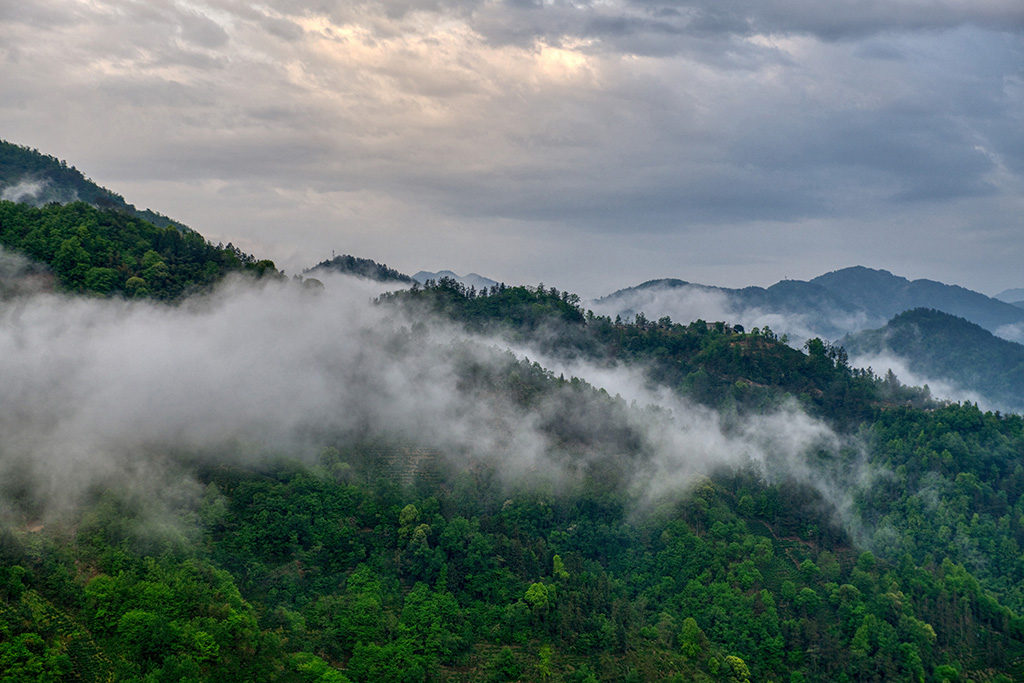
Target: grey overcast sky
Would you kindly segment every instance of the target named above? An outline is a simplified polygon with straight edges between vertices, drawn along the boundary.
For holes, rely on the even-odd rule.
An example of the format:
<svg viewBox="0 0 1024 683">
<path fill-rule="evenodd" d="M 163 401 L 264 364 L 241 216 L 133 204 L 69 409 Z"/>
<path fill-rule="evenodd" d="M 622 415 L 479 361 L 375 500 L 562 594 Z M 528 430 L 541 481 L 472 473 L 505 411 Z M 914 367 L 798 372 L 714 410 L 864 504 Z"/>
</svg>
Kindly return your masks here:
<svg viewBox="0 0 1024 683">
<path fill-rule="evenodd" d="M 540 282 L 592 296 L 663 276 L 722 286 L 767 285 L 784 278 L 805 279 L 855 263 L 961 285 L 991 294 L 1024 284 L 1024 5 L 1020 0 L 403 0 L 379 2 L 324 0 L 0 0 L 0 137 L 58 156 L 133 203 L 180 219 L 214 241 L 230 241 L 295 273 L 337 252 L 367 257 L 407 272 L 448 268 L 514 283 Z"/>
</svg>

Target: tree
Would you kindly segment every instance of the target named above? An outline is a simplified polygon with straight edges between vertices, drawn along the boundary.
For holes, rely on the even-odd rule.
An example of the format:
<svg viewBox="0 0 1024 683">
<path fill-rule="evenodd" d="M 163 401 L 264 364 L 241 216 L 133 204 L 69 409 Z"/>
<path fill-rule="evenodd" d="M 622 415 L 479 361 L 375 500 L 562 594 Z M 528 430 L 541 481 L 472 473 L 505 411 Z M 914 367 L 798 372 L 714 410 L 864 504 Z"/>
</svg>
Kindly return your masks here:
<svg viewBox="0 0 1024 683">
<path fill-rule="evenodd" d="M 570 576 L 560 555 L 555 554 L 553 558 L 553 563 L 552 576 L 557 579 L 564 580 L 569 578 Z"/>
<path fill-rule="evenodd" d="M 549 605 L 549 588 L 542 583 L 538 582 L 530 585 L 525 594 L 524 599 L 535 611 L 540 611 L 545 610 Z"/>
<path fill-rule="evenodd" d="M 724 667 L 726 679 L 730 683 L 750 683 L 750 672 L 748 667 L 744 660 L 739 657 L 732 655 L 725 657 Z"/>
<path fill-rule="evenodd" d="M 687 617 L 683 622 L 679 638 L 681 652 L 688 659 L 695 661 L 701 659 L 707 650 L 708 640 L 704 632 L 698 625 L 696 621 L 693 617 Z"/>
</svg>

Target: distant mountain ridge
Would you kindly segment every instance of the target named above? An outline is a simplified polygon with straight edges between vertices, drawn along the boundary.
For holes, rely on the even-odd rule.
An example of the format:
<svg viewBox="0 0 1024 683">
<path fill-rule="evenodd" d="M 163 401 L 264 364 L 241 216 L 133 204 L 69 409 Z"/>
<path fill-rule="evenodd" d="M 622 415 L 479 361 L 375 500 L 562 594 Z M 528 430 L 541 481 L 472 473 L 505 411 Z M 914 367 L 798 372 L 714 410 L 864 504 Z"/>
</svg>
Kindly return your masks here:
<svg viewBox="0 0 1024 683">
<path fill-rule="evenodd" d="M 653 280 L 631 288 L 623 289 L 593 302 L 596 312 L 630 319 L 642 311 L 649 319 L 667 315 L 689 323 L 680 316 L 684 311 L 700 317 L 731 316 L 731 321 L 749 326 L 770 320 L 776 332 L 788 332 L 803 336 L 823 336 L 834 339 L 860 330 L 880 327 L 897 314 L 913 308 L 930 308 L 961 317 L 1009 339 L 1024 335 L 1024 309 L 965 288 L 924 279 L 912 281 L 886 271 L 855 266 L 824 274 L 809 281 L 783 280 L 767 288 L 753 287 L 734 289 L 706 286 L 673 279 Z M 701 295 L 710 295 L 707 313 L 700 313 Z M 680 305 L 685 295 L 687 306 Z"/>
<path fill-rule="evenodd" d="M 888 271 L 855 266 L 826 274 L 813 279 L 811 283 L 820 285 L 845 297 L 868 310 L 875 316 L 889 318 L 901 312 L 916 308 L 930 308 L 963 318 L 993 332 L 1004 326 L 1024 323 L 1024 311 L 1008 303 L 956 285 L 950 285 L 927 279 L 910 280 L 894 275 Z"/>
<path fill-rule="evenodd" d="M 1006 289 L 993 297 L 1004 302 L 1009 303 L 1018 307 L 1024 308 L 1024 288 Z"/>
<path fill-rule="evenodd" d="M 847 316 L 855 316 L 864 312 L 839 294 L 817 284 L 800 281 L 783 280 L 767 288 L 752 286 L 739 289 L 732 289 L 698 284 L 675 279 L 661 279 L 646 282 L 636 287 L 621 290 L 593 302 L 600 308 L 639 292 L 665 290 L 689 290 L 724 297 L 729 301 L 734 311 L 755 309 L 787 316 L 800 316 L 819 311 L 831 311 L 829 316 L 815 316 L 824 322 L 838 312 Z M 625 319 L 631 319 L 638 313 L 643 312 L 649 317 L 661 317 L 660 313 L 642 310 L 640 301 L 618 313 Z M 839 336 L 845 329 L 841 326 L 827 324 L 824 334 L 830 337 Z M 692 321 L 680 319 L 677 321 L 686 323 Z M 709 313 L 705 317 L 711 318 L 716 317 Z M 734 320 L 747 324 L 747 320 Z"/>
<path fill-rule="evenodd" d="M 1019 301 L 1024 301 L 1024 288 L 1014 288 L 1005 290 L 994 296 L 995 298 L 1005 302 L 1011 303 Z"/>
</svg>

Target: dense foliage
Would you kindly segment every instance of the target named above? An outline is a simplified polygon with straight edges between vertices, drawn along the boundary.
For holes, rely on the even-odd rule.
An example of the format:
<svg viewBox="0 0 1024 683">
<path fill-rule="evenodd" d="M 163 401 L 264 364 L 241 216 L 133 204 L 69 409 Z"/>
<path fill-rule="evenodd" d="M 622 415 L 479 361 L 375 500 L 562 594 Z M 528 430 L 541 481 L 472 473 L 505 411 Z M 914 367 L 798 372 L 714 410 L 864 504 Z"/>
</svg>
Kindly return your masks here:
<svg viewBox="0 0 1024 683">
<path fill-rule="evenodd" d="M 464 390 L 506 393 L 520 408 L 550 404 L 564 391 L 582 395 L 604 431 L 574 433 L 570 414 L 553 413 L 543 428 L 586 463 L 571 483 L 539 475 L 509 480 L 494 461 L 384 440 L 339 442 L 324 448 L 316 465 L 287 462 L 259 467 L 182 464 L 205 490 L 199 502 L 157 512 L 135 493 L 112 489 L 98 495 L 88 515 L 67 529 L 8 529 L 2 544 L 0 655 L 10 680 L 575 681 L 1008 681 L 1017 676 L 1024 649 L 1021 564 L 1024 420 L 983 413 L 970 405 L 923 409 L 886 402 L 876 385 L 874 413 L 859 427 L 866 454 L 839 452 L 839 468 L 861 467 L 864 479 L 842 517 L 815 487 L 786 480 L 770 483 L 756 470 L 725 470 L 647 508 L 623 484 L 646 458 L 643 435 L 613 429 L 629 406 L 575 379 L 557 378 L 536 364 L 511 358 L 504 365 L 462 366 Z M 547 289 L 500 288 L 469 300 L 493 307 L 507 323 L 533 309 L 535 331 L 549 315 L 626 340 L 644 338 L 658 328 L 642 320 L 627 324 L 573 317 L 570 298 Z M 808 344 L 806 360 L 834 373 L 843 354 L 819 342 Z M 676 328 L 675 335 L 732 339 L 724 325 Z M 758 331 L 757 343 L 785 354 L 768 332 Z M 465 311 L 448 290 L 439 304 Z M 644 344 L 615 346 L 643 356 Z M 617 457 L 591 458 L 604 447 Z"/>
<path fill-rule="evenodd" d="M 8 201 L 0 201 L 0 247 L 19 251 L 38 262 L 48 264 L 60 288 L 67 291 L 172 299 L 208 286 L 218 281 L 228 272 L 248 272 L 258 276 L 277 273 L 272 261 L 258 260 L 233 246 L 213 246 L 196 232 L 169 227 L 162 228 L 120 211 L 98 209 L 83 202 L 64 205 L 52 204 L 39 208 Z"/>
<path fill-rule="evenodd" d="M 652 510 L 640 510 L 627 493 L 586 477 L 567 490 L 542 481 L 507 483 L 492 464 L 448 462 L 437 452 L 409 468 L 407 444 L 378 442 L 324 448 L 316 467 L 286 462 L 262 468 L 202 467 L 193 473 L 206 488 L 197 507 L 178 508 L 172 525 L 131 493 L 114 490 L 102 494 L 76 529 L 4 532 L 0 576 L 0 659 L 8 680 L 576 681 L 1011 681 L 1024 654 L 1024 622 L 1006 604 L 1018 602 L 1020 553 L 1011 551 L 979 581 L 971 558 L 959 554 L 966 540 L 986 554 L 990 543 L 1017 543 L 1019 481 L 988 492 L 985 460 L 1021 447 L 1021 420 L 981 415 L 971 407 L 950 407 L 937 416 L 904 408 L 877 429 L 879 438 L 928 422 L 949 441 L 954 420 L 972 423 L 986 436 L 971 444 L 986 453 L 967 472 L 941 455 L 917 463 L 939 485 L 951 479 L 957 493 L 939 505 L 934 524 L 962 524 L 944 539 L 923 518 L 895 521 L 894 516 L 921 506 L 893 484 L 859 502 L 865 512 L 883 504 L 888 524 L 879 525 L 881 557 L 859 548 L 814 489 L 786 482 L 768 484 L 753 472 L 724 472 Z M 984 513 L 1011 489 L 1013 505 Z M 536 379 L 554 391 L 563 382 L 541 373 Z M 872 453 L 881 463 L 895 452 L 889 445 Z"/>
</svg>

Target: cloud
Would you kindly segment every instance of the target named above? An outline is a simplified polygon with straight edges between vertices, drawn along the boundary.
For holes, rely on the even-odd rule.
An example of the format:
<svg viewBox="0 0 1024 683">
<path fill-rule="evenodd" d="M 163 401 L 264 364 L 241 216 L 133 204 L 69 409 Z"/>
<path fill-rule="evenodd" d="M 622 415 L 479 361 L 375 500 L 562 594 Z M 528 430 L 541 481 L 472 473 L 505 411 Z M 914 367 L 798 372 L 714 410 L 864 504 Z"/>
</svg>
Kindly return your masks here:
<svg viewBox="0 0 1024 683">
<path fill-rule="evenodd" d="M 1024 324 L 1009 324 L 1001 326 L 995 330 L 994 334 L 999 337 L 1006 340 L 1018 343 L 1024 343 Z"/>
<path fill-rule="evenodd" d="M 617 294 L 604 300 L 588 302 L 588 306 L 597 314 L 612 317 L 621 316 L 628 321 L 632 320 L 637 313 L 644 313 L 648 319 L 655 320 L 667 315 L 675 321 L 687 324 L 695 320 L 737 322 L 733 320 L 734 310 L 728 294 L 721 290 L 699 286 L 686 285 L 678 287 L 650 287 Z"/>
<path fill-rule="evenodd" d="M 743 0 L 720 2 L 705 0 L 683 4 L 684 12 L 689 15 L 694 26 L 707 30 L 744 34 L 807 33 L 825 40 L 850 40 L 885 32 L 935 30 L 949 29 L 968 24 L 1003 30 L 1015 30 L 1024 25 L 1024 12 L 1017 3 L 1006 0 L 979 3 L 962 0 L 941 3 L 904 0 L 883 3 L 843 0 L 825 5 L 805 0 L 777 0 L 770 2 Z M 661 8 L 679 9 L 679 3 L 668 4 L 657 0 L 635 0 L 630 4 L 650 10 Z"/>
<path fill-rule="evenodd" d="M 475 458 L 492 461 L 509 477 L 541 476 L 562 480 L 596 466 L 617 472 L 630 484 L 637 501 L 681 494 L 695 477 L 723 466 L 755 466 L 770 478 L 793 476 L 812 482 L 804 460 L 816 452 L 838 448 L 841 440 L 825 426 L 792 406 L 738 425 L 649 384 L 634 370 L 545 358 L 534 349 L 512 348 L 498 339 L 472 338 L 442 322 L 419 317 L 411 321 L 369 301 L 379 284 L 340 276 L 325 276 L 326 289 L 318 294 L 290 283 L 229 283 L 214 294 L 175 306 L 41 294 L 18 300 L 22 311 L 0 327 L 0 372 L 5 378 L 0 400 L 0 464 L 3 495 L 19 500 L 28 513 L 45 516 L 68 510 L 95 488 L 119 484 L 142 491 L 172 475 L 174 462 L 251 461 L 280 454 L 310 459 L 324 446 L 375 437 L 432 448 L 456 460 Z M 567 386 L 553 387 L 528 406 L 495 389 L 507 372 L 530 373 L 532 365 L 513 366 L 528 354 L 558 372 L 569 371 L 620 398 Z M 16 302 L 0 302 L 4 312 Z"/>
<path fill-rule="evenodd" d="M 21 254 L 0 249 L 0 311 L 0 323 L 16 322 L 24 308 L 24 300 L 27 295 L 53 290 L 53 279 L 48 268 L 27 258 Z"/>
<path fill-rule="evenodd" d="M 202 48 L 212 49 L 224 47 L 229 42 L 228 34 L 223 27 L 202 13 L 193 10 L 180 13 L 181 36 L 183 40 Z"/>
<path fill-rule="evenodd" d="M 48 178 L 22 177 L 18 182 L 3 187 L 0 191 L 0 200 L 19 202 L 40 206 L 50 202 L 68 203 L 79 200 L 77 190 L 54 186 Z"/>
<path fill-rule="evenodd" d="M 13 185 L 5 187 L 0 192 L 0 200 L 29 203 L 38 198 L 45 191 L 48 182 L 44 180 L 23 180 Z"/>
<path fill-rule="evenodd" d="M 634 368 L 601 365 L 582 359 L 567 360 L 530 350 L 531 355 L 556 374 L 582 378 L 629 403 L 633 408 L 620 418 L 641 437 L 641 446 L 651 457 L 631 464 L 630 490 L 641 508 L 661 500 L 677 498 L 701 478 L 730 469 L 747 468 L 769 482 L 796 481 L 816 489 L 853 530 L 856 526 L 849 509 L 851 492 L 866 475 L 862 444 L 838 434 L 823 422 L 808 415 L 793 401 L 785 402 L 779 409 L 759 415 L 729 416 L 693 403 L 664 387 L 651 382 Z M 606 417 L 595 411 L 589 414 L 577 412 L 578 429 L 595 433 L 609 426 L 600 420 Z M 846 474 L 830 470 L 820 457 L 824 454 L 842 464 Z"/>
</svg>

